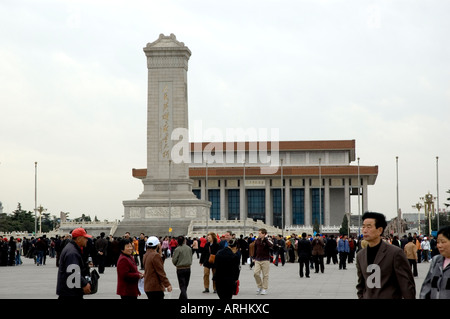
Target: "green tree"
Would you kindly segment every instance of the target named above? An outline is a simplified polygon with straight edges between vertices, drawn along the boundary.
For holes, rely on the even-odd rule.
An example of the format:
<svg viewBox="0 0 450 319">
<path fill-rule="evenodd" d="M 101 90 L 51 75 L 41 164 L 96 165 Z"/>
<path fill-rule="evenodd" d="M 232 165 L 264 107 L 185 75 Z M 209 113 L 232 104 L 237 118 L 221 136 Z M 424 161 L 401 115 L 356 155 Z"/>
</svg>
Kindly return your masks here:
<svg viewBox="0 0 450 319">
<path fill-rule="evenodd" d="M 450 226 L 450 218 L 449 214 L 443 213 L 439 213 L 439 228 L 441 228 L 445 226 Z M 437 214 L 435 214 L 435 216 L 431 218 L 431 226 L 432 230 L 439 230 L 438 227 L 437 218 Z M 426 225 L 428 225 L 428 218 L 426 218 Z M 426 232 L 428 232 L 428 228 L 427 226 Z"/>
<path fill-rule="evenodd" d="M 9 219 L 6 213 L 2 213 L 1 215 L 0 213 L 0 231 L 5 232 L 10 232 L 11 227 Z"/>
<path fill-rule="evenodd" d="M 91 217 L 88 215 L 82 214 L 82 216 L 78 218 L 75 218 L 74 221 L 79 222 L 91 222 Z"/>
<path fill-rule="evenodd" d="M 313 228 L 313 232 L 320 233 L 320 226 L 316 217 L 314 220 Z"/>
<path fill-rule="evenodd" d="M 32 212 L 23 210 L 20 203 L 18 203 L 17 209 L 12 212 L 11 216 L 8 216 L 8 214 L 4 213 L 0 215 L 0 231 L 12 232 L 13 231 L 25 231 L 30 232 L 34 231 L 34 216 Z"/>
<path fill-rule="evenodd" d="M 339 231 L 340 235 L 348 235 L 349 233 L 349 226 L 347 214 L 344 214 L 344 215 L 340 230 Z"/>
</svg>

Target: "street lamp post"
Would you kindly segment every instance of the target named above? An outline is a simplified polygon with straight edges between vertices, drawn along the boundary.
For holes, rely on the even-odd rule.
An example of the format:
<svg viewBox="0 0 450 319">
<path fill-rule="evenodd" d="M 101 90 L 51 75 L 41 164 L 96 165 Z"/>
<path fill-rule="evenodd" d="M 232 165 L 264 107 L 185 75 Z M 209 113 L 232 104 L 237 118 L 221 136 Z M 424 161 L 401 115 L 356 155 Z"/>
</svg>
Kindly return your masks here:
<svg viewBox="0 0 450 319">
<path fill-rule="evenodd" d="M 429 231 L 428 235 L 431 235 L 431 218 L 432 213 L 434 210 L 434 199 L 437 199 L 431 194 L 429 193 L 422 197 L 420 199 L 425 202 L 424 203 L 425 212 L 425 216 L 428 216 L 428 224 Z"/>
<path fill-rule="evenodd" d="M 418 211 L 418 231 L 419 235 L 421 234 L 420 225 L 420 209 L 424 206 L 419 202 L 412 206 L 412 208 L 416 208 Z"/>
<path fill-rule="evenodd" d="M 439 215 L 439 180 L 438 165 L 438 161 L 439 157 L 437 155 L 436 157 L 436 176 L 437 192 L 436 201 L 437 205 L 436 210 L 437 208 L 437 230 L 441 229 L 440 228 Z"/>
<path fill-rule="evenodd" d="M 400 238 L 401 225 L 400 216 L 399 199 L 399 191 L 398 174 L 398 156 L 396 156 L 396 176 L 397 184 L 396 188 L 397 196 L 397 229 L 398 235 Z"/>
<path fill-rule="evenodd" d="M 35 206 L 34 210 L 35 216 L 35 235 L 37 232 L 37 200 L 37 162 L 35 162 Z"/>
<path fill-rule="evenodd" d="M 43 208 L 41 204 L 37 209 L 37 210 L 39 213 L 39 234 L 42 235 L 42 213 L 48 210 L 44 208 Z"/>
</svg>

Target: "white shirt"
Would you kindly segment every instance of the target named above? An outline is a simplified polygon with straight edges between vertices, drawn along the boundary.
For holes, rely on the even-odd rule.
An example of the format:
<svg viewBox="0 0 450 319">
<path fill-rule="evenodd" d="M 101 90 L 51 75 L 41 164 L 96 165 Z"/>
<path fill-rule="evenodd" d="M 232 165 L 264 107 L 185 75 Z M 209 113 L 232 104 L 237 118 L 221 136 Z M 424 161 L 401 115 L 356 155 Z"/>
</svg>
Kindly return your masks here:
<svg viewBox="0 0 450 319">
<path fill-rule="evenodd" d="M 425 240 L 421 242 L 421 246 L 423 250 L 430 250 L 430 242 L 427 240 Z"/>
</svg>

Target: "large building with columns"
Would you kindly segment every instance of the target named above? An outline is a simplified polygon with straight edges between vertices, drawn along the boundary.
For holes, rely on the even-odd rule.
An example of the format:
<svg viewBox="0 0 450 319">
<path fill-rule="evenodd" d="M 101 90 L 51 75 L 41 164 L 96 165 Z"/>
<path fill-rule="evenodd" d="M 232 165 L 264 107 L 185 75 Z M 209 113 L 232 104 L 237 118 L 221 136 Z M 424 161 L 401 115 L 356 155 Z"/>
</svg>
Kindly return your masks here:
<svg viewBox="0 0 450 319">
<path fill-rule="evenodd" d="M 321 141 L 242 142 L 206 143 L 190 143 L 190 151 L 189 177 L 193 181 L 192 192 L 200 199 L 211 202 L 210 218 L 217 220 L 243 220 L 246 216 L 255 220 L 261 220 L 267 224 L 279 227 L 302 225 L 308 226 L 318 224 L 326 226 L 342 224 L 344 214 L 351 212 L 351 196 L 357 196 L 359 191 L 362 212 L 368 211 L 368 187 L 375 184 L 378 173 L 378 166 L 360 166 L 355 157 L 355 140 L 327 140 Z M 133 169 L 133 177 L 143 179 L 147 176 L 147 169 Z M 270 166 L 261 154 L 270 154 Z"/>
</svg>

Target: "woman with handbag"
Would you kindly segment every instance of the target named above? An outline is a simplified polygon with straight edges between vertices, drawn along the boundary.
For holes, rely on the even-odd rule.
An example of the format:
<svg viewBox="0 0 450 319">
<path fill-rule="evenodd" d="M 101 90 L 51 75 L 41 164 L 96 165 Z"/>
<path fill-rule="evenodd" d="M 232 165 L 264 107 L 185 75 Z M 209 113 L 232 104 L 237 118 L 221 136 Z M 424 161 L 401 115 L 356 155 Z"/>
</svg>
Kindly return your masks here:
<svg viewBox="0 0 450 319">
<path fill-rule="evenodd" d="M 203 279 L 204 281 L 204 289 L 203 293 L 209 293 L 210 277 L 210 273 L 212 272 L 211 278 L 213 278 L 215 271 L 215 263 L 214 259 L 219 249 L 219 245 L 218 243 L 216 233 L 210 232 L 207 236 L 208 241 L 205 245 L 200 259 L 200 265 L 203 265 L 204 273 Z M 213 279 L 213 285 L 214 293 L 216 293 L 216 284 Z"/>
</svg>

